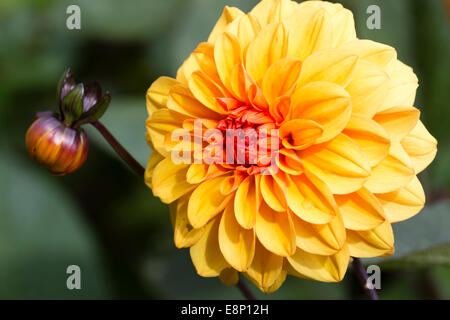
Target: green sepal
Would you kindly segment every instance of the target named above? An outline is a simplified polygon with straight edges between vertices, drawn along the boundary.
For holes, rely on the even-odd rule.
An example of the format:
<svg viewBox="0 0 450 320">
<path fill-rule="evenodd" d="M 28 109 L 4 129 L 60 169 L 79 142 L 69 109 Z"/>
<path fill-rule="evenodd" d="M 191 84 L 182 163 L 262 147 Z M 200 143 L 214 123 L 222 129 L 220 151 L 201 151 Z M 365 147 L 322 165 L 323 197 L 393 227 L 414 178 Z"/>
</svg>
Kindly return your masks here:
<svg viewBox="0 0 450 320">
<path fill-rule="evenodd" d="M 92 123 L 100 119 L 106 111 L 110 103 L 111 99 L 110 93 L 106 92 L 96 104 L 90 109 L 83 114 L 80 119 L 76 122 L 75 127 L 78 127 L 84 124 L 88 123 Z"/>
<path fill-rule="evenodd" d="M 65 96 L 62 102 L 61 109 L 63 116 L 63 121 L 66 126 L 70 126 L 81 117 L 83 110 L 83 104 L 84 86 L 81 82 L 71 91 Z"/>
<path fill-rule="evenodd" d="M 67 79 L 70 74 L 70 68 L 68 68 L 62 75 L 58 82 L 57 89 L 57 103 L 61 108 L 61 95 L 62 89 L 64 85 L 65 80 Z"/>
</svg>

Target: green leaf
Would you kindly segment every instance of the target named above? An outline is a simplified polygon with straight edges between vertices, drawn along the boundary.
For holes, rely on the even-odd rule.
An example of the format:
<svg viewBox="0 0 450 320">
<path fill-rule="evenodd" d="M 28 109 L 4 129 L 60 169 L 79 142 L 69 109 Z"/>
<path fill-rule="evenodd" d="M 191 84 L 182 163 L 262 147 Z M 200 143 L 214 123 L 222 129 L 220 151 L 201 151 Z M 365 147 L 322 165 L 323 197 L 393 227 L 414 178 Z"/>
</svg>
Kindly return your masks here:
<svg viewBox="0 0 450 320">
<path fill-rule="evenodd" d="M 65 97 L 62 102 L 62 111 L 64 118 L 64 125 L 71 126 L 74 122 L 78 120 L 82 114 L 83 110 L 83 104 L 84 84 L 80 83 L 69 93 Z"/>
<path fill-rule="evenodd" d="M 96 105 L 95 105 L 81 116 L 81 118 L 76 122 L 75 126 L 78 127 L 84 124 L 88 123 L 92 123 L 98 120 L 103 116 L 107 109 L 110 103 L 111 99 L 110 93 L 106 91 L 106 94 L 98 101 Z"/>
<path fill-rule="evenodd" d="M 64 82 L 69 75 L 70 73 L 70 68 L 68 68 L 62 75 L 59 80 L 58 82 L 57 89 L 57 103 L 61 108 L 61 93 L 64 83 Z"/>
</svg>

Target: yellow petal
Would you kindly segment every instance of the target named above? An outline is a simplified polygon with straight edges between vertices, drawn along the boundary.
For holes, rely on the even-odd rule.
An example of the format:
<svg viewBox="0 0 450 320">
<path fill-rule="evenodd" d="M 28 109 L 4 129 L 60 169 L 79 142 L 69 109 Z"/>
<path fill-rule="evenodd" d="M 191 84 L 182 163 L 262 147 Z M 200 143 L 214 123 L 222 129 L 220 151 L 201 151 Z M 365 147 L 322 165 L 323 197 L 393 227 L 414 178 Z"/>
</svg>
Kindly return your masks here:
<svg viewBox="0 0 450 320">
<path fill-rule="evenodd" d="M 190 195 L 185 195 L 178 200 L 173 206 L 171 204 L 171 211 L 172 221 L 174 232 L 174 243 L 177 248 L 183 248 L 190 247 L 196 243 L 201 237 L 204 231 L 204 228 L 195 229 L 190 225 L 188 221 L 187 214 L 188 203 Z"/>
<path fill-rule="evenodd" d="M 276 212 L 269 207 L 263 202 L 260 207 L 256 217 L 255 231 L 258 239 L 265 248 L 271 252 L 280 256 L 291 256 L 295 251 L 296 244 L 295 231 L 291 217 L 288 212 Z"/>
<path fill-rule="evenodd" d="M 418 80 L 411 67 L 407 66 L 401 62 L 396 60 L 392 63 L 391 63 L 393 71 L 390 75 L 390 80 L 388 83 L 388 92 L 380 109 L 380 111 L 393 107 L 398 106 L 413 106 L 418 86 Z"/>
<path fill-rule="evenodd" d="M 336 202 L 339 206 L 339 210 L 342 216 L 344 222 L 345 228 L 353 230 L 367 230 L 375 228 L 386 220 L 383 208 L 381 204 L 373 194 L 364 188 L 347 195 L 335 195 Z"/>
<path fill-rule="evenodd" d="M 251 14 L 255 16 L 258 20 L 262 26 L 264 26 L 273 22 L 279 22 L 284 20 L 288 16 L 293 13 L 296 8 L 297 3 L 289 0 L 262 0 L 251 10 Z"/>
<path fill-rule="evenodd" d="M 215 43 L 217 39 L 224 31 L 228 24 L 229 24 L 239 17 L 244 15 L 244 14 L 240 9 L 233 7 L 225 6 L 224 10 L 221 16 L 214 27 L 210 35 L 209 34 L 208 42 L 213 43 Z"/>
<path fill-rule="evenodd" d="M 385 110 L 376 114 L 373 119 L 385 129 L 389 134 L 392 139 L 397 141 L 402 139 L 410 132 L 414 129 L 417 124 L 419 120 L 420 115 L 420 111 L 413 107 L 407 107 L 397 106 Z"/>
<path fill-rule="evenodd" d="M 284 148 L 279 151 L 279 155 L 276 160 L 276 164 L 281 170 L 287 174 L 294 175 L 299 175 L 303 173 L 304 171 L 303 164 L 302 166 L 301 160 L 295 151 L 290 149 L 289 149 Z"/>
<path fill-rule="evenodd" d="M 340 49 L 347 53 L 352 54 L 356 54 L 362 59 L 366 61 L 374 64 L 384 69 L 390 64 L 396 60 L 397 54 L 394 48 L 384 44 L 369 40 L 363 39 L 358 39 L 353 41 L 345 43 Z"/>
<path fill-rule="evenodd" d="M 319 281 L 328 282 L 338 282 L 342 280 L 346 272 L 350 258 L 349 251 L 346 245 L 337 253 L 330 256 L 325 256 L 308 253 L 302 250 L 298 249 L 295 254 L 287 259 L 294 271 L 303 277 Z"/>
<path fill-rule="evenodd" d="M 313 146 L 305 150 L 299 152 L 300 157 L 306 170 L 312 173 L 327 184 L 333 194 L 346 194 L 359 190 L 368 179 L 370 175 L 370 166 L 367 158 L 358 144 L 350 138 L 343 134 L 339 134 L 336 138 L 325 144 Z"/>
<path fill-rule="evenodd" d="M 437 150 L 437 142 L 435 138 L 430 134 L 421 121 L 419 121 L 415 127 L 401 142 L 402 146 L 406 152 L 410 157 L 416 174 L 421 172 L 432 162 L 435 157 Z"/>
<path fill-rule="evenodd" d="M 300 150 L 305 149 L 310 146 L 314 144 L 323 134 L 323 127 L 314 121 L 310 120 L 299 119 L 295 119 L 284 122 L 280 128 L 280 139 L 282 139 L 282 143 L 285 148 L 296 150 Z"/>
<path fill-rule="evenodd" d="M 214 52 L 214 56 L 216 64 L 217 70 L 224 86 L 232 93 L 231 78 L 234 67 L 238 64 L 242 64 L 242 55 L 241 48 L 239 42 L 236 37 L 227 33 L 223 33 L 223 34 L 219 36 L 215 45 Z"/>
<path fill-rule="evenodd" d="M 283 268 L 280 274 L 273 284 L 271 286 L 267 287 L 260 287 L 258 286 L 260 290 L 267 294 L 273 293 L 274 292 L 279 289 L 286 279 L 287 275 L 287 271 L 286 268 Z"/>
<path fill-rule="evenodd" d="M 231 203 L 225 210 L 222 216 L 219 228 L 219 246 L 224 257 L 232 267 L 241 272 L 245 272 L 252 262 L 255 251 L 255 234 L 254 230 L 248 230 L 241 227 L 238 223 L 235 217 L 234 207 Z"/>
<path fill-rule="evenodd" d="M 331 16 L 325 9 L 321 8 L 312 12 L 309 10 L 299 10 L 284 21 L 287 30 L 289 34 L 289 40 L 288 57 L 296 57 L 303 61 L 314 52 L 329 48 L 333 45 L 333 28 Z"/>
<path fill-rule="evenodd" d="M 353 78 L 354 72 L 359 59 L 357 55 L 347 54 L 335 49 L 330 49 L 328 50 L 324 50 L 313 54 L 306 59 L 303 64 L 298 84 L 299 86 L 309 82 L 322 81 L 332 82 L 340 85 L 345 88 Z"/>
<path fill-rule="evenodd" d="M 176 80 L 168 77 L 161 77 L 154 81 L 147 91 L 146 96 L 146 102 L 148 114 L 151 115 L 155 111 L 162 108 L 166 108 L 169 93 L 172 87 L 180 83 Z"/>
<path fill-rule="evenodd" d="M 368 159 L 371 167 L 375 166 L 385 158 L 389 152 L 390 142 L 389 136 L 382 126 L 366 116 L 358 114 L 353 114 L 343 132 L 353 140 L 358 143 Z"/>
<path fill-rule="evenodd" d="M 331 222 L 324 224 L 312 224 L 305 221 L 294 215 L 293 220 L 296 232 L 296 241 L 297 247 L 309 253 L 329 256 L 335 254 L 344 246 L 346 239 L 346 231 L 341 217 L 338 215 L 331 220 Z"/>
<path fill-rule="evenodd" d="M 217 98 L 219 98 L 227 96 L 223 89 L 204 73 L 201 71 L 195 71 L 191 76 L 189 80 L 189 87 L 191 91 L 195 98 L 208 108 L 215 112 L 222 114 L 225 114 L 226 112 L 217 102 Z"/>
<path fill-rule="evenodd" d="M 351 99 L 347 92 L 341 86 L 328 82 L 312 82 L 297 88 L 292 97 L 291 111 L 289 117 L 291 119 L 303 119 L 312 120 L 321 125 L 324 131 L 321 137 L 317 139 L 316 143 L 322 143 L 334 138 L 344 129 L 350 118 L 352 111 Z"/>
<path fill-rule="evenodd" d="M 191 184 L 186 181 L 186 174 L 189 166 L 184 164 L 174 164 L 169 157 L 158 163 L 153 172 L 152 181 L 152 188 L 153 194 L 161 199 L 165 203 L 171 203 L 190 191 L 197 186 Z"/>
<path fill-rule="evenodd" d="M 241 16 L 228 25 L 225 31 L 226 32 L 235 36 L 244 52 L 245 52 L 248 45 L 257 35 L 261 31 L 261 26 L 259 22 L 256 17 L 249 13 L 249 14 Z"/>
<path fill-rule="evenodd" d="M 176 129 L 182 128 L 183 121 L 186 117 L 178 113 L 172 111 L 168 109 L 164 108 L 165 109 L 160 109 L 153 112 L 151 116 L 147 119 L 146 124 L 146 128 L 152 127 L 150 128 L 156 129 L 167 132 L 171 132 Z"/>
<path fill-rule="evenodd" d="M 220 273 L 219 278 L 224 285 L 229 286 L 237 285 L 239 281 L 239 274 L 235 269 L 231 268 L 226 268 Z"/>
<path fill-rule="evenodd" d="M 168 109 L 182 114 L 192 118 L 220 119 L 222 117 L 217 113 L 210 109 L 206 107 L 195 98 L 192 94 L 188 88 L 182 85 L 177 85 L 171 88 L 167 105 Z"/>
<path fill-rule="evenodd" d="M 386 193 L 391 192 L 407 185 L 408 185 L 415 175 L 411 160 L 399 142 L 393 142 L 391 144 L 388 156 L 372 169 L 370 177 L 364 185 L 368 190 L 374 193 Z"/>
<path fill-rule="evenodd" d="M 262 83 L 262 89 L 264 96 L 268 101 L 269 105 L 273 105 L 278 98 L 286 94 L 289 94 L 296 84 L 301 70 L 302 70 L 302 64 L 300 60 L 292 57 L 293 58 L 287 58 L 281 59 L 272 64 L 265 74 Z"/>
<path fill-rule="evenodd" d="M 264 200 L 269 207 L 276 211 L 281 212 L 286 212 L 286 204 L 285 195 L 283 191 L 278 184 L 271 175 L 262 175 L 260 185 L 260 191 Z"/>
<path fill-rule="evenodd" d="M 334 42 L 333 47 L 337 47 L 354 40 L 357 39 L 353 14 L 350 10 L 343 8 L 332 15 L 333 30 L 333 34 Z M 334 5 L 339 5 L 338 3 Z"/>
<path fill-rule="evenodd" d="M 372 230 L 364 231 L 355 231 L 349 230 L 347 233 L 347 244 L 349 248 L 350 255 L 354 257 L 369 258 L 369 257 L 388 256 L 394 252 L 394 237 L 391 224 L 387 221 Z"/>
<path fill-rule="evenodd" d="M 249 74 L 256 83 L 260 84 L 267 70 L 273 63 L 286 56 L 287 48 L 287 41 L 286 32 L 282 24 L 272 24 L 260 30 L 261 31 L 253 41 L 248 46 L 246 57 L 246 69 Z"/>
<path fill-rule="evenodd" d="M 188 204 L 188 217 L 189 221 L 194 228 L 199 228 L 203 226 L 223 210 L 231 199 L 231 196 L 225 196 L 220 193 L 220 186 L 225 177 L 219 177 L 204 181 L 193 191 Z"/>
<path fill-rule="evenodd" d="M 251 266 L 247 269 L 246 276 L 254 283 L 259 287 L 263 288 L 267 288 L 273 285 L 279 277 L 282 272 L 283 264 L 283 257 L 276 255 L 271 252 L 266 250 L 257 240 L 255 250 L 255 254 Z"/>
<path fill-rule="evenodd" d="M 364 60 L 360 60 L 356 68 L 354 76 L 351 82 L 346 88 L 351 97 L 353 110 L 353 113 L 357 113 L 365 115 L 371 118 L 381 109 L 389 91 L 389 76 L 381 67 L 373 63 Z"/>
<path fill-rule="evenodd" d="M 199 275 L 205 277 L 214 277 L 219 276 L 224 269 L 229 267 L 229 265 L 224 258 L 220 250 L 218 238 L 218 230 L 220 221 L 219 217 L 207 223 L 204 232 L 200 239 L 190 249 L 190 256 L 196 270 Z"/>
<path fill-rule="evenodd" d="M 330 222 L 335 216 L 337 211 L 337 207 L 332 194 L 325 184 L 313 175 L 303 174 L 299 176 L 281 175 L 277 175 L 277 177 L 281 177 L 283 182 L 280 181 L 286 189 L 286 196 L 288 205 L 292 212 L 302 219 L 308 222 L 321 224 Z"/>
<path fill-rule="evenodd" d="M 405 220 L 410 218 L 417 214 L 423 207 L 425 203 L 425 195 L 421 184 L 418 178 L 414 177 L 410 184 L 393 192 L 382 194 L 376 194 L 376 195 L 383 207 L 386 216 L 389 222 L 393 223 Z"/>
<path fill-rule="evenodd" d="M 236 215 L 236 219 L 241 226 L 246 229 L 250 229 L 254 227 L 256 219 L 256 214 L 258 210 L 256 200 L 256 193 L 255 178 L 252 176 L 248 176 L 240 185 L 236 192 L 236 196 L 234 200 L 234 210 Z"/>
<path fill-rule="evenodd" d="M 152 188 L 152 179 L 153 173 L 155 168 L 158 164 L 160 162 L 165 158 L 155 150 L 153 150 L 149 158 L 145 173 L 144 178 L 145 183 L 151 188 Z"/>
</svg>

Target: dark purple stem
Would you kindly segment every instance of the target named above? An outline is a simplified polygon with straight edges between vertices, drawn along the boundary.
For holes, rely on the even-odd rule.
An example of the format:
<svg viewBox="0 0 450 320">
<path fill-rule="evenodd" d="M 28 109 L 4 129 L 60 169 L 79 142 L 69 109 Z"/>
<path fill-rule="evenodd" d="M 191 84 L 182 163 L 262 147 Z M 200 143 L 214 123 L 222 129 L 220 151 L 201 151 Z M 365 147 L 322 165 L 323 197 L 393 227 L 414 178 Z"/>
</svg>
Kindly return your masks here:
<svg viewBox="0 0 450 320">
<path fill-rule="evenodd" d="M 132 170 L 140 176 L 144 176 L 145 168 L 141 166 L 133 156 L 120 144 L 102 123 L 97 121 L 92 123 L 92 124 L 102 135 L 105 139 L 112 147 L 116 152 L 129 166 Z"/>
<path fill-rule="evenodd" d="M 355 273 L 366 294 L 369 298 L 371 300 L 379 300 L 378 296 L 375 289 L 374 288 L 372 289 L 367 286 L 367 284 L 368 276 L 366 271 L 359 258 L 353 258 L 353 262 L 352 262 Z"/>
<path fill-rule="evenodd" d="M 237 286 L 241 292 L 247 300 L 256 300 L 256 299 L 244 282 L 243 282 L 241 278 L 239 278 L 239 280 L 237 284 Z"/>
</svg>

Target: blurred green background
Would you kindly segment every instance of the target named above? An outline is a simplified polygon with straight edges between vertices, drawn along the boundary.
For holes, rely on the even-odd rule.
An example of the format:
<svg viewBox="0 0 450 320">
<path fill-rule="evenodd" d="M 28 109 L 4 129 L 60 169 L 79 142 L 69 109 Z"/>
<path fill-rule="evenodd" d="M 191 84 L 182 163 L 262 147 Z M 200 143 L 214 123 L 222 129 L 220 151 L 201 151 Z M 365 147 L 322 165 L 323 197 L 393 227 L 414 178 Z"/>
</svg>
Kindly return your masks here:
<svg viewBox="0 0 450 320">
<path fill-rule="evenodd" d="M 79 81 L 99 80 L 103 88 L 111 91 L 113 101 L 102 121 L 144 166 L 150 153 L 145 141 L 145 92 L 151 82 L 161 75 L 174 76 L 178 67 L 199 42 L 204 41 L 225 5 L 232 5 L 247 11 L 257 4 L 256 0 L 95 0 L 62 1 L 50 0 L 0 0 L 0 298 L 51 299 L 165 298 L 182 299 L 241 299 L 241 294 L 236 288 L 223 286 L 217 278 L 207 279 L 197 276 L 189 258 L 188 250 L 177 250 L 173 244 L 168 209 L 155 198 L 140 178 L 133 174 L 102 140 L 97 132 L 88 128 L 91 145 L 88 161 L 77 173 L 64 177 L 54 177 L 30 160 L 25 150 L 24 135 L 36 112 L 56 108 L 56 82 L 69 65 Z M 421 110 L 424 122 L 439 142 L 437 159 L 421 176 L 428 198 L 427 207 L 415 218 L 395 226 L 397 253 L 382 262 L 382 289 L 379 293 L 382 299 L 450 299 L 450 148 L 449 132 L 450 116 L 450 34 L 449 19 L 443 0 L 348 0 L 341 2 L 354 13 L 359 38 L 368 38 L 395 46 L 401 60 L 413 67 L 421 82 L 416 103 Z M 289 278 L 280 290 L 268 297 L 251 288 L 259 298 L 282 299 L 341 299 L 364 298 L 350 267 L 346 279 L 337 285 Z M 73 2 L 81 7 L 81 30 L 66 29 L 66 8 Z M 72 264 L 81 266 L 81 290 L 67 290 L 66 285 L 66 267 Z M 367 7 L 372 4 L 381 6 L 382 30 L 367 30 Z"/>
</svg>

